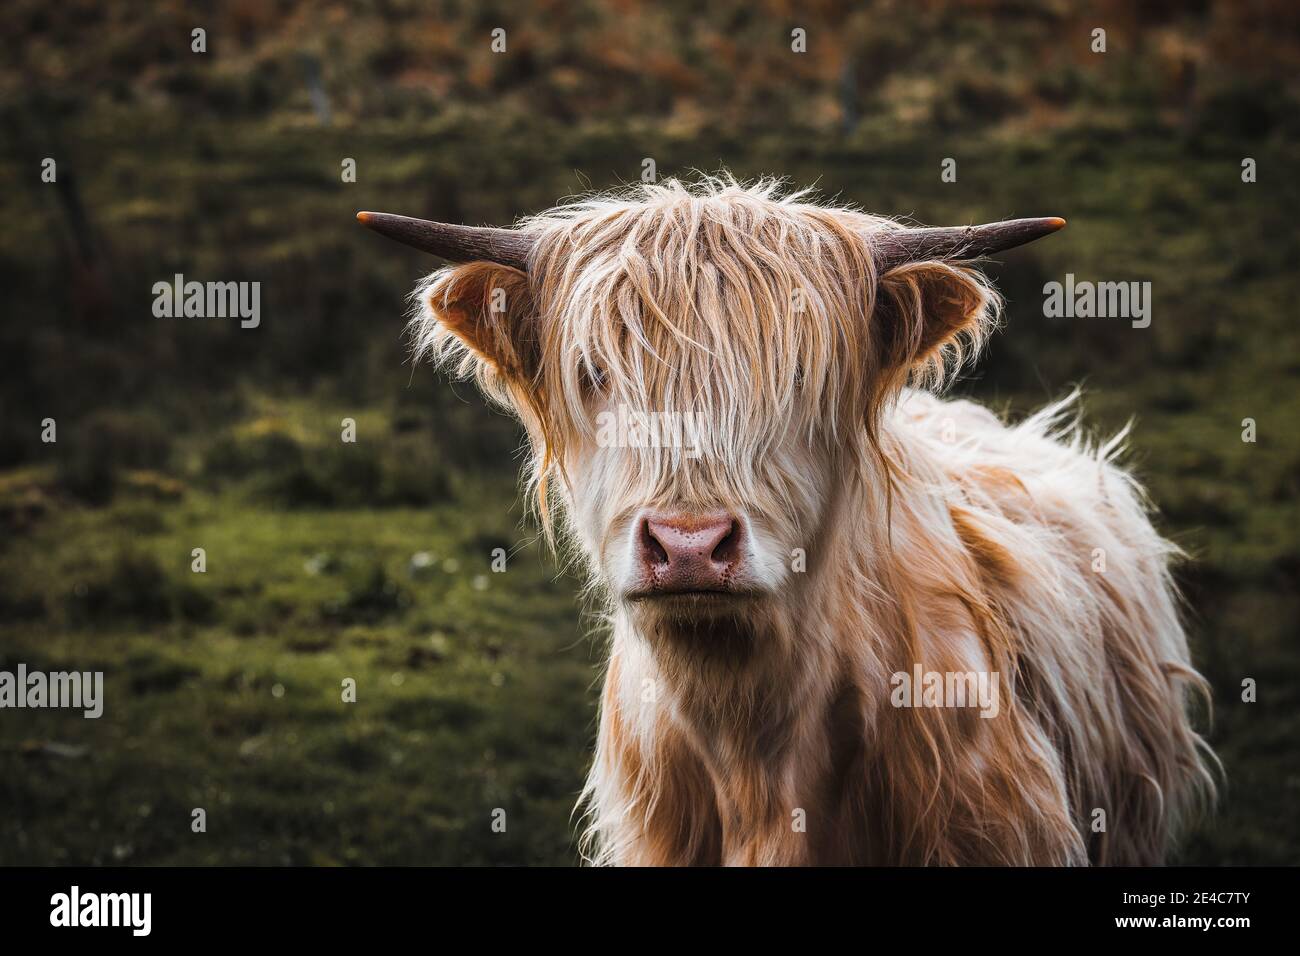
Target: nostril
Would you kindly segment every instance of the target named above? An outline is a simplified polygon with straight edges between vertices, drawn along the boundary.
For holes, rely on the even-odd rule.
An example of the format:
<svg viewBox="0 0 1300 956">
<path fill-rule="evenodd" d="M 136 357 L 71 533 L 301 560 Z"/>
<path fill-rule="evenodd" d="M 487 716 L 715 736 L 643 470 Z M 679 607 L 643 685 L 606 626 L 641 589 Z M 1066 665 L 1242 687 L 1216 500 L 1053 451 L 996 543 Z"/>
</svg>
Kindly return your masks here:
<svg viewBox="0 0 1300 956">
<path fill-rule="evenodd" d="M 713 550 L 711 557 L 715 563 L 733 563 L 739 558 L 741 537 L 740 528 L 738 521 L 732 520 L 726 534 Z"/>
<path fill-rule="evenodd" d="M 646 520 L 641 523 L 641 544 L 643 556 L 655 564 L 669 564 L 668 552 L 660 541 L 655 537 L 650 521 Z"/>
</svg>

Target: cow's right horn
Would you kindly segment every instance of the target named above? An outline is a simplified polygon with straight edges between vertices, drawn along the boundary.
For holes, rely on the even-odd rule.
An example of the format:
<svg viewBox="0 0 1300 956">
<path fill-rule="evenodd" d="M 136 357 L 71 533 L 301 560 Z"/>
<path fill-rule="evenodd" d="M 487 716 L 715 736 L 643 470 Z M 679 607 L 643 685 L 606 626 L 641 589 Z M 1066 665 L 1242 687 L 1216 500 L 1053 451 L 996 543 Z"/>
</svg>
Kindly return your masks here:
<svg viewBox="0 0 1300 956">
<path fill-rule="evenodd" d="M 443 223 L 384 213 L 362 211 L 357 214 L 357 219 L 364 225 L 389 238 L 428 253 L 459 263 L 487 260 L 525 271 L 534 240 L 515 230 L 492 227 L 480 227 Z"/>
</svg>

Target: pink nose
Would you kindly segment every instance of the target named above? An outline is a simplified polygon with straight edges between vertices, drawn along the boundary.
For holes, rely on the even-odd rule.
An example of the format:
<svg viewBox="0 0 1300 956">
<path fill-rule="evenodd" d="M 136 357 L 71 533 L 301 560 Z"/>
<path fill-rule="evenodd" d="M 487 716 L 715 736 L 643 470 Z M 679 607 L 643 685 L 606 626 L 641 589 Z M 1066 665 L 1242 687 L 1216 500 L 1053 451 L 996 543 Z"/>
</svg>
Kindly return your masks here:
<svg viewBox="0 0 1300 956">
<path fill-rule="evenodd" d="M 643 572 L 654 591 L 665 593 L 700 591 L 722 591 L 730 589 L 742 557 L 743 530 L 739 521 L 725 511 L 699 515 L 672 513 L 649 513 L 641 521 L 639 537 L 639 556 Z"/>
</svg>

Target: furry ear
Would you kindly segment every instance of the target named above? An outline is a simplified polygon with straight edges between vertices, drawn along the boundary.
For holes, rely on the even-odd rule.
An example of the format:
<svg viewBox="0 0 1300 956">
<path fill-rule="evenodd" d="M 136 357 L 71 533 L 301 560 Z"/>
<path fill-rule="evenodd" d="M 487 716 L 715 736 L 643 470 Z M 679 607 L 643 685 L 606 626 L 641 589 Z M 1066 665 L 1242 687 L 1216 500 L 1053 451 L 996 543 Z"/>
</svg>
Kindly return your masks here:
<svg viewBox="0 0 1300 956">
<path fill-rule="evenodd" d="M 437 360 L 451 360 L 461 375 L 472 374 L 492 392 L 505 385 L 519 385 L 532 378 L 537 369 L 539 351 L 534 303 L 527 275 L 517 269 L 488 262 L 475 262 L 436 272 L 415 291 L 419 309 L 413 323 L 417 358 L 431 352 Z"/>
<path fill-rule="evenodd" d="M 888 366 L 898 371 L 937 381 L 942 379 L 946 368 L 960 365 L 967 357 L 976 353 L 996 321 L 1000 300 L 983 275 L 974 270 L 936 261 L 909 264 L 887 272 L 879 282 L 874 316 L 879 340 L 884 344 Z"/>
</svg>

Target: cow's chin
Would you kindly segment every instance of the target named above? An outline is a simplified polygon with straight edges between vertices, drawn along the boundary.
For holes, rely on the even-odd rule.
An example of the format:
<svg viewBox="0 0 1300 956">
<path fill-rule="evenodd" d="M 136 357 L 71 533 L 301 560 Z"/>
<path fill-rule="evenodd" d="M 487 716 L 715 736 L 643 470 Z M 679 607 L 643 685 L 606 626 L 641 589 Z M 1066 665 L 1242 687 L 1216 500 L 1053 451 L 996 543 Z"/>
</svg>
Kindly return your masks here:
<svg viewBox="0 0 1300 956">
<path fill-rule="evenodd" d="M 691 591 L 670 593 L 656 592 L 627 594 L 624 599 L 632 621 L 638 630 L 654 647 L 677 655 L 743 661 L 760 651 L 771 621 L 770 596 L 758 591 Z"/>
</svg>

